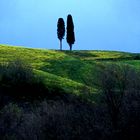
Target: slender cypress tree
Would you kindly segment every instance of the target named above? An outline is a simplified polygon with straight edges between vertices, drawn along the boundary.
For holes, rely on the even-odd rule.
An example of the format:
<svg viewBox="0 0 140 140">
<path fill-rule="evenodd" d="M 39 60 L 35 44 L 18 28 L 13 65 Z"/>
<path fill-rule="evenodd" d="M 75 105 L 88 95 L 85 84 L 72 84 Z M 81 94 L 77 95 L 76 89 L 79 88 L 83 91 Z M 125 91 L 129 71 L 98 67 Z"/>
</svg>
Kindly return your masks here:
<svg viewBox="0 0 140 140">
<path fill-rule="evenodd" d="M 67 43 L 68 43 L 70 47 L 70 52 L 72 49 L 72 45 L 74 44 L 75 40 L 74 27 L 73 20 L 71 15 L 68 15 L 67 18 L 67 36 L 66 40 L 67 38 Z"/>
<path fill-rule="evenodd" d="M 64 38 L 65 32 L 65 24 L 63 18 L 59 18 L 58 20 L 57 27 L 57 34 L 58 38 L 60 41 L 60 50 L 62 50 L 62 39 Z"/>
</svg>

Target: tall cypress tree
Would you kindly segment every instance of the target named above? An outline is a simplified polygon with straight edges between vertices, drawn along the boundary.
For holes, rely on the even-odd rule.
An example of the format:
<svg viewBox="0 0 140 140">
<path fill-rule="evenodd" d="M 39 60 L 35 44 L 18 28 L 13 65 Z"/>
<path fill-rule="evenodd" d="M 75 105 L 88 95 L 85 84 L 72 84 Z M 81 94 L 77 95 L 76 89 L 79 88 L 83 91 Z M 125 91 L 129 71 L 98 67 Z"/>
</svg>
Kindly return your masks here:
<svg viewBox="0 0 140 140">
<path fill-rule="evenodd" d="M 75 40 L 74 28 L 73 19 L 71 15 L 69 14 L 67 17 L 67 36 L 66 40 L 67 38 L 67 43 L 68 43 L 70 47 L 70 52 L 72 49 L 72 45 L 74 44 Z"/>
<path fill-rule="evenodd" d="M 58 20 L 57 27 L 57 34 L 58 38 L 60 41 L 60 50 L 62 50 L 62 39 L 64 38 L 65 32 L 65 24 L 63 18 L 59 18 Z"/>
</svg>

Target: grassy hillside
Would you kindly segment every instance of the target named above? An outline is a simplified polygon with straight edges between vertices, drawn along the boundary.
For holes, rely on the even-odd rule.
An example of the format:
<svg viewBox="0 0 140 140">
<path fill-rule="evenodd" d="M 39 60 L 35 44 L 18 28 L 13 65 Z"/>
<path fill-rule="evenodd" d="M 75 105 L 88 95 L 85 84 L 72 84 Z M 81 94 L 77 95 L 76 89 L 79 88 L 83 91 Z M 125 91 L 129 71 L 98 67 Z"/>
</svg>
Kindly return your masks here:
<svg viewBox="0 0 140 140">
<path fill-rule="evenodd" d="M 98 98 L 97 94 L 95 94 L 97 89 L 93 86 L 86 85 L 86 81 L 89 81 L 89 76 L 90 78 L 91 73 L 94 73 L 94 68 L 101 65 L 106 65 L 106 63 L 114 63 L 127 64 L 138 69 L 140 68 L 140 54 L 128 53 L 124 52 L 108 51 L 71 51 L 73 52 L 65 51 L 50 50 L 40 49 L 34 49 L 18 47 L 8 46 L 4 45 L 0 45 L 0 63 L 3 63 L 20 59 L 26 63 L 30 64 L 33 68 L 35 73 L 40 76 L 44 78 L 45 78 L 45 82 L 46 84 L 51 86 L 52 84 L 55 85 L 59 86 L 65 90 L 66 92 L 73 93 L 82 97 L 88 97 L 89 100 L 96 101 Z M 82 94 L 86 92 L 87 94 Z"/>
</svg>

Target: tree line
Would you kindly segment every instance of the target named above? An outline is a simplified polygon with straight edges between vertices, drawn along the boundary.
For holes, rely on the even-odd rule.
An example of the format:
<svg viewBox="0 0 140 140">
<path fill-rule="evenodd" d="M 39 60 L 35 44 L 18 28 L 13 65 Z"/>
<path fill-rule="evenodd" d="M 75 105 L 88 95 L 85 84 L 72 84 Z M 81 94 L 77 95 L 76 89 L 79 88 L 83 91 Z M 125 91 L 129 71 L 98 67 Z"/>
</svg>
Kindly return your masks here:
<svg viewBox="0 0 140 140">
<path fill-rule="evenodd" d="M 69 14 L 67 17 L 67 29 L 66 27 L 67 34 L 66 38 L 68 45 L 69 43 L 70 51 L 72 51 L 72 45 L 74 44 L 75 40 L 74 25 L 72 16 Z M 65 23 L 63 18 L 59 18 L 57 24 L 57 36 L 60 41 L 60 50 L 62 50 L 62 40 L 64 39 L 65 33 Z"/>
</svg>

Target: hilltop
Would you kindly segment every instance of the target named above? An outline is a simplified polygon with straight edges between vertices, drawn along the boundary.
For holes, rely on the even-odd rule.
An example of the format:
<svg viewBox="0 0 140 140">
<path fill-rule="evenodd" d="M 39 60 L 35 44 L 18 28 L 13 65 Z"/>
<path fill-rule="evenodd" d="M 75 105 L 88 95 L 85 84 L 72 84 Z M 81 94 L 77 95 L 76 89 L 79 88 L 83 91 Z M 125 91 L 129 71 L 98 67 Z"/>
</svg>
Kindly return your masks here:
<svg viewBox="0 0 140 140">
<path fill-rule="evenodd" d="M 3 63 L 16 60 L 21 60 L 27 63 L 33 67 L 35 73 L 45 78 L 46 85 L 55 85 L 59 86 L 67 92 L 75 94 L 79 96 L 84 97 L 83 91 L 89 93 L 88 99 L 92 101 L 96 101 L 98 96 L 96 92 L 98 90 L 97 88 L 91 85 L 91 86 L 86 84 L 86 81 L 89 81 L 90 74 L 94 72 L 94 68 L 95 68 L 101 65 L 105 65 L 104 66 L 108 63 L 114 63 L 127 64 L 138 69 L 140 68 L 140 54 L 130 53 L 127 52 L 109 51 L 85 50 L 73 51 L 72 52 L 68 51 L 51 50 L 43 49 L 36 49 L 20 47 L 8 46 L 4 45 L 0 45 L 0 63 Z M 87 94 L 86 97 L 87 99 Z"/>
</svg>

